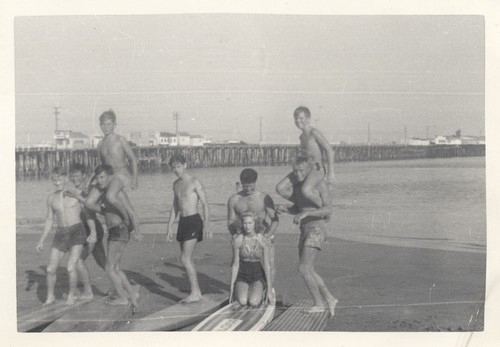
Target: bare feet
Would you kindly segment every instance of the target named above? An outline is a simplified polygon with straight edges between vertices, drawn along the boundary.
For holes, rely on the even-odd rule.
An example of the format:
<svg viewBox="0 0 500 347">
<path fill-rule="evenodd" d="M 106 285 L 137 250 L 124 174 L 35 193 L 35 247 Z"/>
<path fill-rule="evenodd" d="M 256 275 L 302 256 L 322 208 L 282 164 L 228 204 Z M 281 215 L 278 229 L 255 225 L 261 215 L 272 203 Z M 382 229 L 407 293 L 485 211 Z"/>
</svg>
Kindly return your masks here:
<svg viewBox="0 0 500 347">
<path fill-rule="evenodd" d="M 129 303 L 128 299 L 126 298 L 115 298 L 113 299 L 109 299 L 104 302 L 106 303 L 104 304 L 113 306 L 122 305 L 128 305 Z"/>
<path fill-rule="evenodd" d="M 200 301 L 202 297 L 201 294 L 195 295 L 196 294 L 191 294 L 185 298 L 181 300 L 180 299 L 180 303 L 190 303 Z"/>
<path fill-rule="evenodd" d="M 47 297 L 46 301 L 43 303 L 44 307 L 46 305 L 52 304 L 51 303 L 55 302 L 55 297 Z"/>
<path fill-rule="evenodd" d="M 330 299 L 329 299 L 327 303 L 328 304 L 328 308 L 330 312 L 330 318 L 334 316 L 335 312 L 335 309 L 338 302 L 338 300 L 334 298 Z"/>
<path fill-rule="evenodd" d="M 131 296 L 130 295 L 130 300 L 132 304 L 133 313 L 134 313 L 138 310 L 139 306 L 138 304 L 138 300 L 140 296 L 139 292 L 137 291 L 138 292 L 133 292 Z"/>
<path fill-rule="evenodd" d="M 116 295 L 116 292 L 114 288 L 112 287 L 109 288 L 105 291 L 105 295 L 108 296 L 112 296 Z"/>
<path fill-rule="evenodd" d="M 312 307 L 304 309 L 303 311 L 305 314 L 322 313 L 328 310 L 328 308 L 323 306 L 312 306 Z"/>
<path fill-rule="evenodd" d="M 72 293 L 72 295 L 68 295 L 66 302 L 66 305 L 70 306 L 75 304 L 75 297 Z"/>
<path fill-rule="evenodd" d="M 78 296 L 77 299 L 80 300 L 90 300 L 94 298 L 94 294 L 91 292 L 89 293 L 84 293 Z"/>
</svg>

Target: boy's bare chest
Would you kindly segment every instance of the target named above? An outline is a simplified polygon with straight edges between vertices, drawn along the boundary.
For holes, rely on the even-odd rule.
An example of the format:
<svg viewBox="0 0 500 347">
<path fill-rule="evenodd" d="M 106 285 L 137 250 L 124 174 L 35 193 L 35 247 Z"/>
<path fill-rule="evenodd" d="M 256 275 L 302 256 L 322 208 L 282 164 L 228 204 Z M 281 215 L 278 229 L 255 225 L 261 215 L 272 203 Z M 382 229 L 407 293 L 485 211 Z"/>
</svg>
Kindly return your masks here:
<svg viewBox="0 0 500 347">
<path fill-rule="evenodd" d="M 185 183 L 179 183 L 174 186 L 174 192 L 176 196 L 181 198 L 186 197 L 195 193 L 194 187 L 193 184 Z"/>
<path fill-rule="evenodd" d="M 104 140 L 101 145 L 100 148 L 100 152 L 103 157 L 113 156 L 119 154 L 123 154 L 123 149 L 119 141 L 117 140 Z"/>
<path fill-rule="evenodd" d="M 59 194 L 55 195 L 52 201 L 51 206 L 55 211 L 63 213 L 65 211 L 75 209 L 79 209 L 80 207 L 80 203 L 76 199 L 68 197 L 63 197 L 63 193 L 57 193 Z"/>
<path fill-rule="evenodd" d="M 241 198 L 235 205 L 235 210 L 240 214 L 241 214 L 249 210 L 254 212 L 256 213 L 264 211 L 265 208 L 263 200 L 259 198 L 251 197 L 253 198 L 247 197 L 249 198 Z"/>
</svg>

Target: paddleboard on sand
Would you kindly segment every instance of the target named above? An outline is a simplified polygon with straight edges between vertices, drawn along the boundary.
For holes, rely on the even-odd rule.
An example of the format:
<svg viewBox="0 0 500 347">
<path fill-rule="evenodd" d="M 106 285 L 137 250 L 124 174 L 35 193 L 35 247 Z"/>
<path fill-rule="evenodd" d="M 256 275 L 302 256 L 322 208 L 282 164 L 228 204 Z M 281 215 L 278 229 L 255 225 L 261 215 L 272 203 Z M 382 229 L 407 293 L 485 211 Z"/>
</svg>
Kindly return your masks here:
<svg viewBox="0 0 500 347">
<path fill-rule="evenodd" d="M 107 296 L 98 299 L 86 305 L 77 308 L 65 314 L 47 327 L 43 332 L 85 332 L 108 331 L 114 330 L 114 327 L 122 323 L 127 320 L 132 311 L 132 306 L 130 302 L 126 305 L 107 305 L 106 300 L 110 298 Z M 132 289 L 136 292 L 140 292 L 141 285 L 134 285 Z"/>
<path fill-rule="evenodd" d="M 75 301 L 74 305 L 66 305 L 66 300 L 58 300 L 48 305 L 44 305 L 28 313 L 18 316 L 17 323 L 18 332 L 26 332 L 50 323 L 56 320 L 71 310 L 89 303 L 94 299 L 87 299 L 85 300 L 79 300 Z"/>
<path fill-rule="evenodd" d="M 269 321 L 274 317 L 275 305 L 271 305 L 264 303 L 257 307 L 242 306 L 236 301 L 235 301 L 212 314 L 196 326 L 192 331 L 255 331 L 262 330 Z"/>
<path fill-rule="evenodd" d="M 136 320 L 132 317 L 130 321 L 117 328 L 121 331 L 168 331 L 180 329 L 196 323 L 204 319 L 227 303 L 228 292 L 216 294 L 204 294 L 201 300 L 193 303 L 177 303 L 162 310 Z"/>
<path fill-rule="evenodd" d="M 265 327 L 264 330 L 269 331 L 322 331 L 325 329 L 329 316 L 329 311 L 314 313 L 307 313 L 304 311 L 313 306 L 313 299 L 302 299 L 290 307 L 283 313 Z"/>
</svg>

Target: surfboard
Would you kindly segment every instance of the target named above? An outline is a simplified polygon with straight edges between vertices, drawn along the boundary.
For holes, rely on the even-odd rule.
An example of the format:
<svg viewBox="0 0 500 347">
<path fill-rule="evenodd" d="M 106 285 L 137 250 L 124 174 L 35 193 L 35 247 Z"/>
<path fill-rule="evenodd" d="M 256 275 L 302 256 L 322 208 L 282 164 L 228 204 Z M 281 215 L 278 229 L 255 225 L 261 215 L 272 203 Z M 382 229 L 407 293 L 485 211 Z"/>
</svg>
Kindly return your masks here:
<svg viewBox="0 0 500 347">
<path fill-rule="evenodd" d="M 196 326 L 192 331 L 255 331 L 262 330 L 266 325 L 274 317 L 275 305 L 271 305 L 263 303 L 258 307 L 242 306 L 236 301 L 235 301 L 212 314 Z"/>
<path fill-rule="evenodd" d="M 20 315 L 17 319 L 17 326 L 18 332 L 26 332 L 50 323 L 56 320 L 69 311 L 74 309 L 82 305 L 89 303 L 95 299 L 88 299 L 86 300 L 77 300 L 74 305 L 66 305 L 66 300 L 58 300 L 50 304 L 39 307 L 31 312 Z"/>
<path fill-rule="evenodd" d="M 313 299 L 302 299 L 290 307 L 282 314 L 268 324 L 264 329 L 266 331 L 322 331 L 325 329 L 329 315 L 328 311 L 317 313 L 307 313 L 303 311 L 307 308 L 313 306 Z"/>
<path fill-rule="evenodd" d="M 152 314 L 136 320 L 132 319 L 118 328 L 121 331 L 166 331 L 177 330 L 194 324 L 204 319 L 214 312 L 221 308 L 227 302 L 228 292 L 216 294 L 204 294 L 200 301 L 191 303 L 181 303 L 175 304 Z"/>
<path fill-rule="evenodd" d="M 113 330 L 115 326 L 126 320 L 132 309 L 131 303 L 124 305 L 119 305 L 115 306 L 106 304 L 106 300 L 110 297 L 106 296 L 98 299 L 84 306 L 79 307 L 65 314 L 47 327 L 43 332 L 85 332 L 108 331 Z M 139 293 L 141 286 L 134 285 L 133 290 Z"/>
</svg>

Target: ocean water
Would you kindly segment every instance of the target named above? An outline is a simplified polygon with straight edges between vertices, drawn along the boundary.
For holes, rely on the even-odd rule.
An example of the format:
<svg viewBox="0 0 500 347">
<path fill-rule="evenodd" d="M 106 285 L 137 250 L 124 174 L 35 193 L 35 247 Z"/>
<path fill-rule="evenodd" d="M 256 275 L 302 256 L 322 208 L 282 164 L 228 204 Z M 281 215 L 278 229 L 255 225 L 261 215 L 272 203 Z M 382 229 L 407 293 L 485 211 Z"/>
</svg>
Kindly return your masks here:
<svg viewBox="0 0 500 347">
<path fill-rule="evenodd" d="M 338 163 L 335 168 L 337 181 L 332 189 L 334 197 L 334 212 L 329 225 L 329 236 L 361 242 L 476 252 L 486 252 L 486 206 L 485 157 L 467 158 L 435 159 L 347 163 Z M 143 233 L 165 232 L 173 197 L 172 186 L 175 176 L 171 172 L 162 174 L 141 175 L 139 179 L 139 189 L 128 192 L 141 221 Z M 203 182 L 210 205 L 213 232 L 226 232 L 226 203 L 229 196 L 235 192 L 235 186 L 242 168 L 211 168 L 207 169 L 192 169 L 191 173 Z M 17 181 L 16 186 L 16 214 L 17 232 L 42 232 L 46 210 L 46 198 L 53 188 L 49 180 L 35 181 Z M 278 204 L 286 202 L 275 193 L 274 186 L 290 171 L 290 167 L 258 167 L 258 190 L 269 193 Z M 298 232 L 289 216 L 282 216 L 278 232 Z"/>
</svg>

